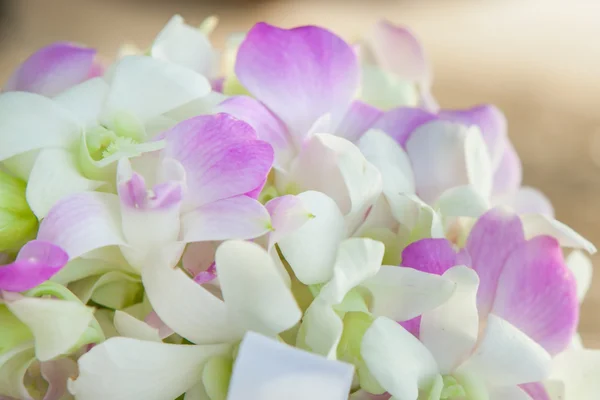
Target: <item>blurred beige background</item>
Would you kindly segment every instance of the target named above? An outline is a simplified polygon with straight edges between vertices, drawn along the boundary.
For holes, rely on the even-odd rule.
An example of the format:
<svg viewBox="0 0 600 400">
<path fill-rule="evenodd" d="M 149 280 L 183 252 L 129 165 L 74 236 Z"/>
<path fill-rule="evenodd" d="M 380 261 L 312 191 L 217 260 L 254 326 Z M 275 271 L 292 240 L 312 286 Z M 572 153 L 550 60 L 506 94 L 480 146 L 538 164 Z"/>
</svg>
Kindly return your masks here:
<svg viewBox="0 0 600 400">
<path fill-rule="evenodd" d="M 4 80 L 16 65 L 41 46 L 57 40 L 77 41 L 99 49 L 105 57 L 112 57 L 123 40 L 146 46 L 172 14 L 179 13 L 193 24 L 212 14 L 220 15 L 221 23 L 214 35 L 220 45 L 228 33 L 247 29 L 259 19 L 284 26 L 304 24 L 323 24 L 349 39 L 356 37 L 378 19 L 383 18 L 410 26 L 424 44 L 432 62 L 436 76 L 434 92 L 444 107 L 462 107 L 484 102 L 494 102 L 506 113 L 511 137 L 523 160 L 525 183 L 539 187 L 554 202 L 558 218 L 600 246 L 600 41 L 600 2 L 579 0 L 551 1 L 469 1 L 331 0 L 230 1 L 90 0 L 0 0 L 0 5 L 4 4 L 4 16 L 0 21 L 0 81 Z M 595 282 L 585 303 L 580 327 L 585 341 L 589 346 L 600 347 L 600 276 Z M 594 262 L 600 266 L 600 257 L 594 257 Z"/>
</svg>

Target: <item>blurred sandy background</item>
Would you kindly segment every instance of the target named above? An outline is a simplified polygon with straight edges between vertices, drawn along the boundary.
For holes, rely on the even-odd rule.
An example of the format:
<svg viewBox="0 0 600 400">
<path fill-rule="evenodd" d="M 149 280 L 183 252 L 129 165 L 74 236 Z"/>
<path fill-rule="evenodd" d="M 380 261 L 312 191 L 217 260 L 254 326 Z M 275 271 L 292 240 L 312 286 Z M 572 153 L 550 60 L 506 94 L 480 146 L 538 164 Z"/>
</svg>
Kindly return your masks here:
<svg viewBox="0 0 600 400">
<path fill-rule="evenodd" d="M 554 1 L 485 1 L 315 0 L 212 1 L 202 0 L 0 0 L 0 81 L 4 80 L 15 66 L 39 47 L 57 40 L 77 41 L 99 49 L 105 57 L 111 57 L 125 39 L 145 47 L 173 13 L 180 13 L 193 25 L 211 14 L 218 14 L 222 21 L 215 34 L 217 44 L 221 43 L 228 32 L 247 30 L 256 21 L 263 20 L 284 26 L 304 24 L 323 24 L 349 39 L 356 37 L 378 19 L 383 18 L 410 26 L 424 44 L 432 62 L 436 76 L 434 92 L 444 107 L 463 107 L 484 102 L 494 102 L 507 114 L 511 137 L 523 160 L 525 183 L 539 187 L 553 200 L 558 218 L 600 246 L 600 22 L 600 2 L 576 0 Z M 580 327 L 585 341 L 589 346 L 600 347 L 600 273 L 585 303 Z M 600 255 L 593 260 L 600 266 Z"/>
</svg>

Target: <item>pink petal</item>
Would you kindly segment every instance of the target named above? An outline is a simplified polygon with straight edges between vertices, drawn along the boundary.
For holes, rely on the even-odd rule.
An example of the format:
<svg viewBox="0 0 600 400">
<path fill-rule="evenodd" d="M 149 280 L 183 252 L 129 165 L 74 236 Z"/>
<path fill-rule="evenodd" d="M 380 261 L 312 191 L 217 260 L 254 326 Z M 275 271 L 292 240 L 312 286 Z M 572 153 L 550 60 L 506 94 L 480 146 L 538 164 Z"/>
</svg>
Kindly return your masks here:
<svg viewBox="0 0 600 400">
<path fill-rule="evenodd" d="M 400 107 L 386 112 L 377 122 L 374 127 L 374 128 L 383 130 L 385 132 L 397 141 L 400 145 L 404 147 L 411 134 L 420 126 L 426 123 L 438 119 L 435 115 L 425 110 L 418 108 Z"/>
<path fill-rule="evenodd" d="M 521 389 L 522 389 L 530 396 L 532 400 L 551 400 L 551 399 L 547 392 L 542 383 L 529 383 L 527 384 L 519 385 Z"/>
<path fill-rule="evenodd" d="M 174 331 L 164 323 L 156 313 L 156 312 L 152 311 L 144 320 L 149 326 L 153 328 L 158 330 L 159 338 L 163 339 L 172 335 Z"/>
<path fill-rule="evenodd" d="M 383 112 L 376 108 L 365 103 L 355 100 L 343 116 L 341 120 L 337 125 L 335 131 L 335 135 L 343 137 L 353 142 L 357 141 L 364 133 L 374 126 L 376 122 L 380 119 L 383 114 Z"/>
<path fill-rule="evenodd" d="M 163 152 L 164 156 L 172 158 L 180 162 L 184 168 L 187 175 L 187 184 L 188 190 L 186 201 L 192 206 L 200 206 L 219 200 L 251 192 L 264 182 L 271 168 L 273 161 L 273 148 L 267 143 L 256 139 L 256 134 L 250 125 L 225 114 L 199 116 L 184 121 L 164 134 L 167 144 Z"/>
<path fill-rule="evenodd" d="M 202 285 L 211 282 L 217 278 L 216 269 L 216 263 L 213 262 L 209 268 L 205 271 L 202 271 L 198 273 L 198 274 L 194 276 L 194 281 L 199 284 Z"/>
<path fill-rule="evenodd" d="M 531 187 L 523 186 L 518 190 L 509 203 L 514 209 L 517 214 L 542 214 L 554 219 L 554 209 L 549 199 L 540 191 Z"/>
<path fill-rule="evenodd" d="M 478 303 L 478 309 L 481 315 L 485 315 L 491 310 L 501 272 L 512 251 L 525 242 L 522 225 L 518 216 L 498 208 L 489 211 L 479 218 L 472 229 L 468 238 L 466 248 L 471 257 L 473 267 L 481 280 L 477 297 Z"/>
<path fill-rule="evenodd" d="M 512 194 L 520 187 L 522 179 L 522 166 L 518 155 L 512 144 L 508 142 L 503 154 L 494 172 L 492 195 Z"/>
<path fill-rule="evenodd" d="M 573 275 L 564 262 L 561 249 L 557 240 L 549 236 L 539 236 L 518 246 L 509 256 L 500 275 L 492 312 L 508 321 L 541 345 L 551 354 L 556 354 L 567 348 L 576 332 L 579 312 L 576 283 Z"/>
<path fill-rule="evenodd" d="M 36 93 L 46 96 L 51 97 L 92 77 L 95 69 L 94 59 L 96 55 L 96 50 L 82 47 L 68 43 L 54 43 L 39 50 L 28 58 L 12 75 L 4 89 L 6 91 L 23 91 Z"/>
<path fill-rule="evenodd" d="M 312 26 L 300 27 L 288 30 L 275 27 L 265 23 L 259 23 L 252 28 L 238 50 L 235 72 L 243 86 L 256 98 L 262 102 L 286 124 L 299 144 L 315 121 L 323 115 L 329 113 L 336 115 L 347 107 L 355 93 L 359 83 L 359 69 L 356 56 L 352 48 L 340 38 L 327 30 Z"/>
<path fill-rule="evenodd" d="M 429 66 L 422 47 L 416 38 L 408 29 L 394 25 L 387 21 L 380 21 L 374 28 L 371 33 L 367 38 L 367 43 L 375 58 L 378 65 L 406 80 L 426 84 L 430 78 Z"/>
<path fill-rule="evenodd" d="M 189 272 L 193 276 L 195 276 L 210 269 L 214 263 L 216 250 L 220 242 L 216 241 L 213 242 L 209 241 L 190 243 L 186 248 L 182 258 L 182 263 L 185 270 Z"/>
<path fill-rule="evenodd" d="M 251 97 L 243 96 L 236 96 L 228 99 L 221 103 L 218 107 L 219 112 L 227 113 L 246 122 L 253 127 L 258 138 L 267 142 L 272 145 L 275 152 L 275 161 L 276 165 L 281 167 L 286 166 L 296 152 L 296 149 L 285 125 L 270 111 L 261 103 Z"/>
<path fill-rule="evenodd" d="M 502 157 L 506 146 L 507 136 L 507 125 L 506 118 L 498 108 L 492 105 L 479 105 L 469 109 L 461 110 L 441 110 L 438 114 L 441 119 L 447 120 L 465 125 L 477 125 L 481 130 L 482 136 L 490 153 L 493 165 L 497 165 Z"/>
<path fill-rule="evenodd" d="M 420 334 L 421 315 L 406 321 L 400 321 L 399 324 L 405 328 L 405 329 L 416 337 L 418 338 Z"/>
<path fill-rule="evenodd" d="M 61 248 L 51 243 L 39 240 L 33 240 L 23 246 L 18 255 L 16 261 L 8 265 L 0 266 L 0 290 L 4 290 L 14 292 L 20 292 L 31 289 L 48 280 L 58 272 L 68 262 L 69 258 L 68 254 Z"/>
<path fill-rule="evenodd" d="M 269 241 L 269 247 L 278 241 L 283 237 L 293 232 L 298 229 L 314 216 L 308 210 L 299 196 L 287 195 L 275 198 L 266 203 L 265 207 L 269 213 L 271 220 L 271 225 L 273 229 Z"/>
<path fill-rule="evenodd" d="M 408 267 L 432 274 L 441 275 L 447 270 L 457 265 L 463 265 L 470 266 L 469 256 L 464 252 L 456 252 L 451 242 L 445 239 L 422 239 L 409 245 L 403 250 L 402 257 L 402 266 Z"/>
</svg>

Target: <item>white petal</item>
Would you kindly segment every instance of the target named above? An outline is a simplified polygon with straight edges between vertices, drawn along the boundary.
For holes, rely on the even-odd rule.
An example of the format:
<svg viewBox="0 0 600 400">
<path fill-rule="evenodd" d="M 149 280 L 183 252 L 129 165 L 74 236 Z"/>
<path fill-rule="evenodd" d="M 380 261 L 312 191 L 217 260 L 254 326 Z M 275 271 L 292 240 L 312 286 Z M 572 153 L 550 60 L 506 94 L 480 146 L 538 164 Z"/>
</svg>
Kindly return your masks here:
<svg viewBox="0 0 600 400">
<path fill-rule="evenodd" d="M 142 270 L 142 280 L 149 300 L 154 310 L 161 320 L 175 332 L 194 343 L 201 344 L 210 344 L 231 342 L 243 335 L 228 319 L 225 303 L 190 278 L 180 268 L 174 268 L 159 257 L 150 257 Z"/>
<path fill-rule="evenodd" d="M 73 349 L 84 333 L 93 319 L 93 309 L 77 302 L 54 299 L 22 297 L 13 301 L 7 301 L 6 304 L 13 314 L 29 327 L 35 338 L 36 357 L 41 361 L 45 361 L 66 353 Z"/>
<path fill-rule="evenodd" d="M 441 238 L 445 237 L 444 230 L 440 214 L 425 202 L 415 195 L 407 194 L 401 194 L 396 196 L 388 196 L 392 214 L 397 221 L 411 231 L 413 240 L 417 240 L 421 238 Z"/>
<path fill-rule="evenodd" d="M 200 382 L 194 386 L 189 390 L 186 393 L 183 400 L 211 400 L 211 399 L 206 392 L 204 388 L 204 383 Z"/>
<path fill-rule="evenodd" d="M 265 207 L 256 200 L 244 195 L 234 197 L 217 201 L 207 204 L 187 213 L 182 216 L 183 232 L 183 241 L 188 242 L 193 242 L 234 239 L 250 239 L 258 237 L 269 231 L 270 217 Z"/>
<path fill-rule="evenodd" d="M 118 113 L 125 113 L 135 116 L 141 121 L 148 121 L 167 112 L 208 94 L 211 90 L 209 82 L 201 75 L 187 68 L 165 61 L 143 56 L 128 56 L 120 60 L 115 67 L 110 84 L 110 88 L 102 119 L 109 127 L 113 123 L 112 119 Z"/>
<path fill-rule="evenodd" d="M 172 62 L 186 67 L 206 76 L 210 77 L 214 71 L 216 60 L 216 55 L 208 37 L 198 29 L 186 24 L 181 16 L 175 14 L 156 38 L 151 48 L 151 55 L 155 58 Z"/>
<path fill-rule="evenodd" d="M 374 276 L 380 269 L 385 249 L 383 243 L 371 239 L 361 238 L 351 238 L 343 241 L 339 246 L 333 272 L 333 277 L 320 291 L 319 296 L 322 300 L 332 305 L 341 303 L 348 292 L 365 280 Z"/>
<path fill-rule="evenodd" d="M 0 399 L 4 396 L 9 396 L 9 400 L 12 398 L 28 400 L 33 399 L 24 382 L 25 376 L 29 367 L 35 360 L 35 353 L 32 343 L 25 343 L 0 354 Z"/>
<path fill-rule="evenodd" d="M 596 253 L 596 247 L 589 241 L 576 232 L 568 226 L 554 219 L 542 214 L 526 214 L 520 216 L 522 221 L 526 239 L 541 235 L 549 235 L 555 237 L 559 242 L 561 246 L 584 250 L 591 254 Z"/>
<path fill-rule="evenodd" d="M 303 335 L 303 341 L 307 348 L 312 352 L 335 360 L 337 348 L 343 333 L 343 323 L 339 315 L 333 309 L 330 305 L 318 298 L 309 306 L 302 319 L 302 325 L 300 329 L 299 335 Z"/>
<path fill-rule="evenodd" d="M 464 145 L 465 157 L 468 179 L 470 183 L 482 197 L 487 198 L 491 195 L 493 180 L 492 161 L 486 144 L 483 138 L 479 127 L 475 126 L 470 126 L 467 131 Z"/>
<path fill-rule="evenodd" d="M 15 155 L 36 149 L 51 147 L 69 148 L 79 141 L 81 133 L 81 128 L 71 116 L 56 103 L 49 99 L 37 94 L 22 92 L 7 92 L 0 94 L 0 160 L 4 160 Z"/>
<path fill-rule="evenodd" d="M 426 388 L 432 383 L 438 372 L 435 360 L 427 348 L 414 336 L 396 322 L 381 316 L 371 326 L 364 335 L 361 346 L 361 354 L 370 372 L 384 389 L 399 400 L 417 400 L 419 388 Z"/>
<path fill-rule="evenodd" d="M 251 330 L 268 335 L 275 335 L 292 327 L 300 320 L 302 313 L 291 292 L 268 253 L 256 244 L 243 241 L 227 241 L 218 247 L 215 258 L 216 267 L 224 300 L 231 318 L 235 320 L 246 330 Z"/>
<path fill-rule="evenodd" d="M 593 400 L 597 399 L 600 392 L 600 380 L 597 379 L 600 374 L 600 350 L 592 349 L 583 349 L 585 350 L 566 351 L 556 356 L 553 362 L 553 367 L 550 379 L 558 381 L 563 383 L 566 396 L 564 398 L 568 400 Z"/>
<path fill-rule="evenodd" d="M 32 210 L 39 219 L 45 217 L 54 204 L 61 199 L 73 194 L 88 191 L 92 191 L 104 184 L 104 182 L 89 180 L 83 176 L 78 167 L 75 157 L 69 150 L 61 149 L 43 149 L 39 154 L 30 175 L 27 187 L 27 200 Z"/>
<path fill-rule="evenodd" d="M 54 100 L 73 115 L 82 126 L 89 128 L 97 126 L 100 114 L 108 93 L 109 87 L 106 81 L 103 78 L 99 77 L 85 81 L 62 92 L 53 98 Z"/>
<path fill-rule="evenodd" d="M 223 345 L 199 346 L 166 344 L 118 337 L 110 339 L 95 347 L 79 359 L 79 375 L 77 379 L 69 382 L 69 390 L 79 400 L 129 400 L 137 398 L 147 400 L 157 400 L 174 399 L 189 389 L 201 379 L 203 366 L 210 357 L 229 353 L 229 346 Z"/>
<path fill-rule="evenodd" d="M 279 246 L 286 260 L 300 281 L 305 284 L 313 284 L 325 282 L 331 279 L 338 247 L 345 234 L 344 219 L 336 203 L 324 193 L 310 191 L 297 195 L 303 202 L 306 208 L 315 217 L 308 221 L 298 229 L 279 241 Z"/>
<path fill-rule="evenodd" d="M 414 178 L 410 161 L 406 153 L 396 141 L 382 131 L 372 129 L 363 135 L 358 142 L 358 146 L 365 158 L 379 170 L 382 176 L 383 190 L 384 194 L 393 193 L 415 193 L 415 187 Z"/>
<path fill-rule="evenodd" d="M 326 194 L 335 200 L 343 214 L 348 216 L 352 223 L 363 217 L 363 215 L 381 193 L 382 187 L 381 175 L 375 166 L 368 162 L 357 147 L 345 139 L 327 134 L 316 134 L 307 141 L 290 171 L 290 181 L 302 190 L 316 190 Z"/>
<path fill-rule="evenodd" d="M 433 354 L 438 364 L 441 374 L 449 374 L 465 359 L 473 348 L 477 340 L 479 328 L 479 321 L 476 300 L 477 289 L 480 283 L 476 272 L 470 268 L 463 266 L 456 266 L 446 271 L 443 276 L 456 284 L 454 292 L 448 300 L 438 307 L 423 314 L 420 327 L 420 338 L 422 342 Z"/>
<path fill-rule="evenodd" d="M 577 250 L 573 250 L 566 259 L 565 262 L 568 267 L 572 272 L 575 278 L 577 286 L 577 296 L 580 302 L 582 302 L 591 285 L 593 270 L 592 261 L 582 252 Z"/>
<path fill-rule="evenodd" d="M 125 337 L 147 341 L 161 342 L 158 329 L 152 328 L 146 323 L 122 311 L 116 310 L 114 318 L 114 325 L 119 334 Z"/>
<path fill-rule="evenodd" d="M 351 365 L 326 359 L 285 345 L 253 333 L 248 333 L 242 343 L 235 363 L 229 390 L 228 400 L 277 400 L 281 399 L 292 400 L 347 400 L 353 376 L 353 369 Z"/>
<path fill-rule="evenodd" d="M 118 197 L 114 194 L 93 192 L 85 192 L 70 196 L 57 203 L 41 223 L 37 239 L 51 242 L 63 248 L 69 255 L 73 259 L 93 250 L 112 245 L 126 245 L 125 241 L 122 235 Z"/>
<path fill-rule="evenodd" d="M 471 357 L 459 368 L 460 371 L 479 376 L 487 380 L 490 384 L 498 386 L 507 386 L 525 383 L 542 381 L 549 376 L 551 360 L 550 356 L 542 347 L 511 324 L 493 314 L 489 314 L 483 335 Z"/>
<path fill-rule="evenodd" d="M 466 142 L 469 130 L 465 126 L 444 121 L 432 121 L 418 127 L 406 142 L 406 150 L 411 162 L 415 179 L 417 193 L 426 203 L 433 204 L 442 192 L 452 187 L 464 185 L 470 182 L 467 171 Z"/>
<path fill-rule="evenodd" d="M 489 400 L 508 400 L 506 399 L 515 400 L 532 400 L 532 398 L 523 390 L 517 386 L 506 386 L 502 387 L 497 387 L 490 389 L 489 394 Z"/>
<path fill-rule="evenodd" d="M 441 194 L 436 203 L 436 206 L 443 217 L 458 217 L 463 216 L 477 218 L 487 211 L 490 207 L 488 200 L 481 195 L 472 185 L 453 187 Z"/>
<path fill-rule="evenodd" d="M 372 297 L 371 312 L 377 316 L 384 316 L 397 321 L 407 321 L 437 307 L 449 299 L 455 289 L 455 283 L 447 278 L 437 275 L 423 272 L 410 268 L 391 266 L 382 266 L 377 274 L 363 283 L 362 286 L 370 290 Z"/>
</svg>

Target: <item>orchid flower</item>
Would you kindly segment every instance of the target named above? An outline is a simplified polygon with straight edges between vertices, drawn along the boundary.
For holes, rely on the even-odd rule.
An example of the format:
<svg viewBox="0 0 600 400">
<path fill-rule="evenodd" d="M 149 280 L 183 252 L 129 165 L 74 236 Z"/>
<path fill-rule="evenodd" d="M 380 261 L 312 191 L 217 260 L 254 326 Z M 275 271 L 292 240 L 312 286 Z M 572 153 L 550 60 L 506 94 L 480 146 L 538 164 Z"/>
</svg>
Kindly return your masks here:
<svg viewBox="0 0 600 400">
<path fill-rule="evenodd" d="M 37 231 L 38 223 L 36 216 L 34 215 L 26 201 L 26 184 L 21 180 L 6 172 L 0 170 L 0 227 L 0 251 L 5 252 L 14 252 L 20 248 L 26 241 L 34 237 Z"/>
<path fill-rule="evenodd" d="M 144 259 L 158 247 L 170 260 L 178 261 L 185 243 L 234 239 L 249 239 L 263 235 L 271 229 L 268 211 L 251 196 L 261 188 L 271 167 L 273 157 L 270 145 L 257 139 L 251 127 L 245 123 L 223 114 L 212 116 L 200 116 L 183 122 L 161 135 L 166 146 L 163 150 L 130 161 L 126 158 L 120 160 L 117 175 L 117 194 L 90 192 L 76 194 L 59 201 L 42 222 L 38 234 L 38 239 L 51 242 L 63 247 L 73 261 L 62 274 L 61 281 L 65 283 L 112 270 L 120 272 L 122 278 L 131 281 L 130 277 L 145 273 Z M 133 169 L 137 163 L 143 171 L 144 176 Z M 114 256 L 115 245 L 120 249 L 120 255 Z M 100 265 L 90 264 L 90 259 L 96 259 Z M 153 185 L 152 189 L 147 188 L 146 181 Z"/>
<path fill-rule="evenodd" d="M 54 97 L 62 92 L 87 80 L 101 75 L 104 69 L 96 60 L 96 50 L 69 43 L 59 42 L 43 47 L 28 58 L 12 74 L 5 85 L 3 91 L 19 91 L 35 93 L 49 97 Z"/>
<path fill-rule="evenodd" d="M 157 332 L 153 333 L 142 321 L 133 320 L 122 312 L 118 316 L 129 320 L 129 334 L 135 338 L 111 338 L 82 356 L 79 361 L 80 375 L 69 387 L 78 399 L 124 399 L 142 395 L 147 399 L 160 400 L 174 398 L 186 392 L 189 398 L 197 398 L 199 392 L 210 393 L 211 399 L 225 399 L 233 362 L 232 346 L 238 344 L 248 330 L 274 337 L 297 324 L 302 314 L 284 278 L 284 272 L 277 267 L 268 253 L 256 244 L 240 241 L 227 241 L 219 247 L 216 254 L 216 271 L 219 278 L 220 290 L 219 297 L 195 282 L 180 269 L 173 269 L 167 260 L 155 254 L 149 256 L 146 267 L 149 273 L 142 276 L 149 299 L 158 316 L 177 333 L 196 345 L 186 346 L 161 343 Z M 142 367 L 145 373 L 122 374 L 124 370 L 137 371 Z M 241 348 L 240 357 L 245 353 Z"/>
<path fill-rule="evenodd" d="M 0 299 L 0 317 L 2 321 L 0 328 L 0 395 L 28 400 L 33 399 L 60 400 L 66 392 L 66 382 L 69 376 L 76 374 L 76 364 L 71 357 L 85 345 L 101 342 L 105 338 L 93 315 L 93 309 L 82 304 L 76 296 L 60 285 L 49 283 L 45 283 L 21 295 L 16 293 L 2 292 Z"/>
<path fill-rule="evenodd" d="M 204 96 L 210 92 L 210 85 L 204 77 L 184 67 L 148 57 L 132 56 L 124 58 L 111 68 L 104 78 L 94 78 L 73 87 L 52 99 L 37 94 L 21 92 L 9 92 L 0 94 L 0 158 L 8 168 L 27 181 L 27 201 L 38 218 L 44 217 L 55 202 L 68 195 L 96 189 L 110 190 L 116 167 L 116 161 L 124 157 L 131 157 L 165 147 L 161 140 L 149 141 L 156 132 L 175 123 L 170 118 L 165 121 L 163 114 Z"/>
<path fill-rule="evenodd" d="M 428 109 L 437 110 L 437 105 L 431 94 L 432 81 L 430 67 L 420 44 L 413 34 L 407 28 L 395 26 L 387 21 L 379 21 L 370 31 L 359 44 L 359 53 L 362 65 L 361 99 L 367 103 L 385 110 L 402 106 L 421 107 Z"/>
</svg>

